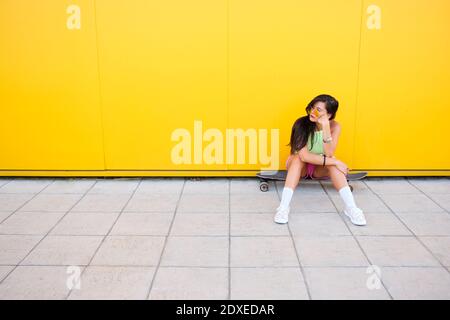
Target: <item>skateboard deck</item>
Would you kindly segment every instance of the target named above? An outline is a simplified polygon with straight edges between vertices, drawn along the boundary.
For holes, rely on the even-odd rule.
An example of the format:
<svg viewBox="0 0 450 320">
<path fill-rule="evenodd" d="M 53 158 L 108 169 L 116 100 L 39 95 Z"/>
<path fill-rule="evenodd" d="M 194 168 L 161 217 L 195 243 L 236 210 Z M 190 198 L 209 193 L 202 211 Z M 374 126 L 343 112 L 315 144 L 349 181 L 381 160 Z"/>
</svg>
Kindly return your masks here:
<svg viewBox="0 0 450 320">
<path fill-rule="evenodd" d="M 261 172 L 256 175 L 260 180 L 260 190 L 264 192 L 268 191 L 269 187 L 268 181 L 285 181 L 287 174 L 286 169 L 281 171 L 265 171 Z M 353 181 L 362 179 L 367 176 L 367 172 L 360 172 L 356 173 L 349 173 L 347 176 L 347 181 Z M 308 178 L 310 177 L 302 179 L 311 180 L 318 180 L 325 181 L 330 180 L 328 177 L 323 178 Z M 353 192 L 353 188 L 351 185 L 350 188 Z"/>
</svg>

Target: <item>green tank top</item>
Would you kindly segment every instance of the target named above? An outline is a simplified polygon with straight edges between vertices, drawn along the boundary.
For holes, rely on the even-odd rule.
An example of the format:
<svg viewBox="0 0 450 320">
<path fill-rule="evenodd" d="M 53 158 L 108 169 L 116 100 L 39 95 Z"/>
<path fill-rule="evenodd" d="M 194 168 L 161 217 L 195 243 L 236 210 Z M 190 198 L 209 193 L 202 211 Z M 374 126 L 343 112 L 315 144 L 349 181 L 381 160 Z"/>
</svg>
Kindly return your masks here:
<svg viewBox="0 0 450 320">
<path fill-rule="evenodd" d="M 322 130 L 318 131 L 314 131 L 314 137 L 312 144 L 313 143 L 311 146 L 311 136 L 308 138 L 307 147 L 310 152 L 316 154 L 320 154 L 321 156 L 324 152 L 323 147 L 323 141 Z"/>
</svg>

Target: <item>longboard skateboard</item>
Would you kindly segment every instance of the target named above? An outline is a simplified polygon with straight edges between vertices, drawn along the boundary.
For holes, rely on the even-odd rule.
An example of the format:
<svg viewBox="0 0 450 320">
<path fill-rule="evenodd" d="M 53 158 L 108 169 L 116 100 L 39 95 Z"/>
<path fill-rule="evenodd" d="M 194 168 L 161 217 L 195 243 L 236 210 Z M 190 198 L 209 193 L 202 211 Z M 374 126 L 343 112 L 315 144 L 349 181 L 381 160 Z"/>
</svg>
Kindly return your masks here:
<svg viewBox="0 0 450 320">
<path fill-rule="evenodd" d="M 269 181 L 285 181 L 286 179 L 287 173 L 286 169 L 281 171 L 265 171 L 261 172 L 256 175 L 260 180 L 260 189 L 263 193 L 269 190 Z M 356 173 L 349 173 L 347 176 L 347 181 L 353 181 L 362 179 L 367 176 L 367 172 L 360 172 Z M 320 180 L 324 181 L 331 180 L 328 178 L 301 178 L 308 180 Z M 349 186 L 352 192 L 353 188 L 350 184 Z"/>
</svg>

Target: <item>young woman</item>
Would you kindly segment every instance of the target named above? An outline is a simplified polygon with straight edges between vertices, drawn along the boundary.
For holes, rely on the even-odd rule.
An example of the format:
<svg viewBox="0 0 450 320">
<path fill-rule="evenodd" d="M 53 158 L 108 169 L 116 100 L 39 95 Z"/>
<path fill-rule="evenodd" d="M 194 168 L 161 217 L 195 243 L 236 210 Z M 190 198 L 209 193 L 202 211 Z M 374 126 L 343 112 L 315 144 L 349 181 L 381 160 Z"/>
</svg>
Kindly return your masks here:
<svg viewBox="0 0 450 320">
<path fill-rule="evenodd" d="M 365 225 L 366 221 L 362 210 L 357 207 L 354 200 L 353 195 L 348 185 L 346 178 L 348 171 L 347 165 L 333 156 L 337 145 L 341 129 L 339 123 L 334 120 L 338 107 L 338 101 L 330 95 L 319 95 L 312 100 L 306 108 L 307 115 L 296 120 L 292 128 L 291 136 L 289 145 L 291 149 L 289 157 L 286 162 L 286 167 L 288 171 L 284 188 L 282 194 L 282 198 L 274 219 L 275 223 L 287 223 L 290 209 L 289 205 L 294 191 L 301 178 L 323 178 L 330 177 L 334 187 L 339 193 L 345 205 L 344 213 L 351 221 L 354 225 Z M 309 201 L 306 197 L 304 201 Z"/>
</svg>

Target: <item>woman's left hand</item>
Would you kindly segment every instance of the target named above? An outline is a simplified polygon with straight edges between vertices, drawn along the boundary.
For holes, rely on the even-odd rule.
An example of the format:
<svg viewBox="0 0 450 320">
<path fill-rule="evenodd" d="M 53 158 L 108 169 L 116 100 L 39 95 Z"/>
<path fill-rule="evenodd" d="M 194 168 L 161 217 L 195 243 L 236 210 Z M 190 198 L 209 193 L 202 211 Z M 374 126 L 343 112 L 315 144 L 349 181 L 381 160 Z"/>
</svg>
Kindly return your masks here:
<svg viewBox="0 0 450 320">
<path fill-rule="evenodd" d="M 323 126 L 323 125 L 327 125 L 328 124 L 329 126 L 329 120 L 328 115 L 325 111 L 325 113 L 321 114 L 318 119 L 317 121 Z"/>
</svg>

